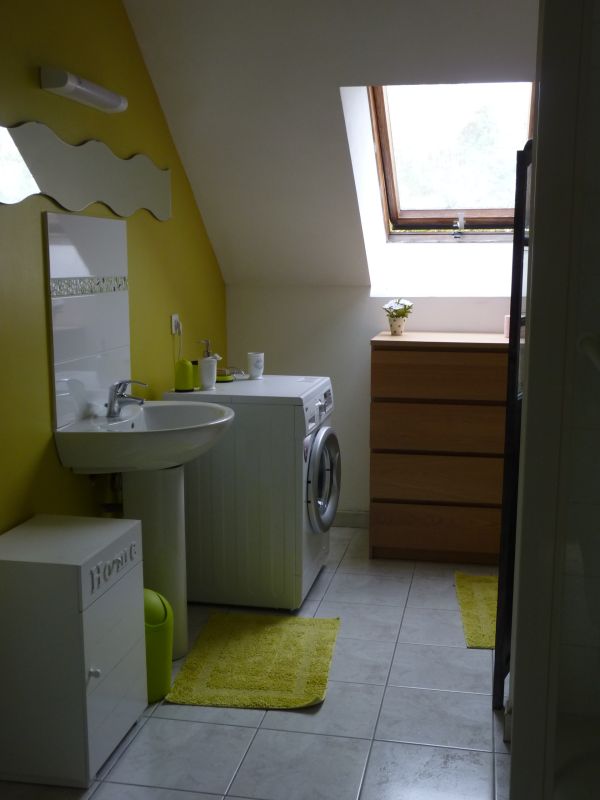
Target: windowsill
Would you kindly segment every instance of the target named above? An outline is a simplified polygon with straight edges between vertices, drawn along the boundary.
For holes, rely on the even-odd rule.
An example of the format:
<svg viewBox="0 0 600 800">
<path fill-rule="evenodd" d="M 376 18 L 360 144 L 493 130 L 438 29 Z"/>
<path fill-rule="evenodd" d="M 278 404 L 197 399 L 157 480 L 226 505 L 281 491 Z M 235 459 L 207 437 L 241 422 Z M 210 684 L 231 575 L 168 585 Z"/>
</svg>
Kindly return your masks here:
<svg viewBox="0 0 600 800">
<path fill-rule="evenodd" d="M 408 244 L 413 244 L 417 243 L 424 244 L 451 244 L 455 245 L 466 244 L 504 244 L 508 243 L 512 244 L 513 238 L 513 233 L 492 233 L 488 234 L 482 233 L 473 233 L 467 232 L 456 235 L 452 233 L 438 233 L 434 234 L 426 233 L 404 233 L 400 231 L 395 231 L 387 236 L 387 243 L 392 245 L 397 243 Z"/>
<path fill-rule="evenodd" d="M 382 217 L 380 192 L 372 138 L 371 121 L 366 87 L 341 87 L 341 94 L 364 241 L 371 282 L 371 297 L 403 296 L 408 297 L 455 297 L 504 298 L 510 296 L 512 264 L 512 244 L 510 236 L 503 242 L 479 242 L 455 240 L 441 242 L 387 241 Z"/>
</svg>

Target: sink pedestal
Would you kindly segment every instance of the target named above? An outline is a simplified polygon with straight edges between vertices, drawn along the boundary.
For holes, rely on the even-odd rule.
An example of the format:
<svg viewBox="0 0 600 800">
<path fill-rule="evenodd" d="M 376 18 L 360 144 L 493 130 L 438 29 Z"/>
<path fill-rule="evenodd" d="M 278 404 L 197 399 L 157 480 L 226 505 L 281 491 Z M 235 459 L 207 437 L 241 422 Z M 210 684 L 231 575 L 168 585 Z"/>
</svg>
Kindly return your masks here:
<svg viewBox="0 0 600 800">
<path fill-rule="evenodd" d="M 214 445 L 233 421 L 234 411 L 217 403 L 169 401 L 149 401 L 141 405 L 126 405 L 118 417 L 95 416 L 78 419 L 56 430 L 55 439 L 60 460 L 64 466 L 84 474 L 122 473 L 124 516 L 141 520 L 144 563 L 144 585 L 164 595 L 172 605 L 174 614 L 174 659 L 187 653 L 187 603 L 183 464 L 201 455 Z"/>
<path fill-rule="evenodd" d="M 173 659 L 186 655 L 188 647 L 187 620 L 187 603 L 184 492 L 184 470 L 182 465 L 168 469 L 126 472 L 122 473 L 124 518 L 141 519 L 144 583 L 144 587 L 155 590 L 164 596 L 172 604 L 174 620 Z"/>
</svg>

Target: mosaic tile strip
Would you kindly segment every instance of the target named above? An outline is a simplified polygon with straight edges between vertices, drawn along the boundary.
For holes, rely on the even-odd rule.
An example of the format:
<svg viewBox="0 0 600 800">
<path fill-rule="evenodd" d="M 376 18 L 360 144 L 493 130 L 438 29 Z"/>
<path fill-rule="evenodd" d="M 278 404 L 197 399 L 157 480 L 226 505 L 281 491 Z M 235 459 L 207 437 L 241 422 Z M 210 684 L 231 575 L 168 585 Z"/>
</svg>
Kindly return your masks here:
<svg viewBox="0 0 600 800">
<path fill-rule="evenodd" d="M 128 291 L 128 278 L 125 276 L 109 276 L 103 277 L 50 278 L 50 291 L 51 297 L 67 297 L 107 293 L 123 291 Z"/>
</svg>

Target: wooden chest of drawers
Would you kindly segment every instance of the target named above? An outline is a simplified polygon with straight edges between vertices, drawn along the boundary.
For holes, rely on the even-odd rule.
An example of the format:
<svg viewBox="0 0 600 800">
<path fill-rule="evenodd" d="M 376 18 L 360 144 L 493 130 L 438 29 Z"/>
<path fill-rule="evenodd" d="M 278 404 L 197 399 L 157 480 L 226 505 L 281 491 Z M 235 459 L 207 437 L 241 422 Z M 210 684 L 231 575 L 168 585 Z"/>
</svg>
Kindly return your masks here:
<svg viewBox="0 0 600 800">
<path fill-rule="evenodd" d="M 370 550 L 372 557 L 396 557 L 446 561 L 496 562 L 499 549 L 504 441 L 504 428 L 508 342 L 502 335 L 414 332 L 395 338 L 384 332 L 372 339 L 371 388 Z"/>
</svg>

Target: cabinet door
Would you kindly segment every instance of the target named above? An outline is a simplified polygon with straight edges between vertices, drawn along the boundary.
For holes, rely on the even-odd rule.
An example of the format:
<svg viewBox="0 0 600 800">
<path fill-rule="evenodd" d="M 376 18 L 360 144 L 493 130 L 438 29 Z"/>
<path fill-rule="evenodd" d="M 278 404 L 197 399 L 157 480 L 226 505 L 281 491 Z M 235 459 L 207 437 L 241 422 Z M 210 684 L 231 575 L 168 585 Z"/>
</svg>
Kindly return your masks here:
<svg viewBox="0 0 600 800">
<path fill-rule="evenodd" d="M 372 353 L 372 398 L 415 399 L 426 399 L 505 402 L 506 392 L 507 354 L 503 352 L 487 351 L 448 351 L 395 349 L 391 350 L 380 350 L 374 349 Z"/>
<path fill-rule="evenodd" d="M 85 673 L 88 692 L 95 690 L 98 686 L 137 641 L 145 636 L 143 604 L 142 563 L 139 563 L 84 611 L 82 615 L 85 659 Z M 100 675 L 90 674 L 90 670 L 98 670 Z"/>
<path fill-rule="evenodd" d="M 143 638 L 137 641 L 125 656 L 94 690 L 87 697 L 87 723 L 90 778 L 94 776 L 125 735 L 134 724 L 147 706 L 145 640 Z"/>
<path fill-rule="evenodd" d="M 84 638 L 87 699 L 87 726 L 90 774 L 93 776 L 146 707 L 147 701 L 144 618 L 143 605 L 142 563 L 139 563 L 82 613 Z M 99 674 L 91 674 L 92 670 L 97 670 Z"/>
</svg>

